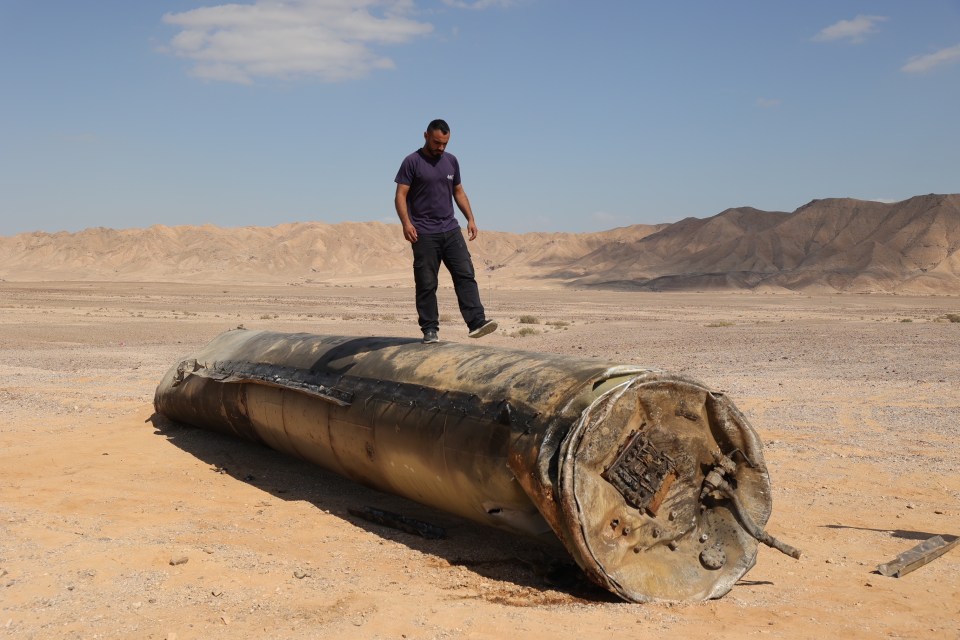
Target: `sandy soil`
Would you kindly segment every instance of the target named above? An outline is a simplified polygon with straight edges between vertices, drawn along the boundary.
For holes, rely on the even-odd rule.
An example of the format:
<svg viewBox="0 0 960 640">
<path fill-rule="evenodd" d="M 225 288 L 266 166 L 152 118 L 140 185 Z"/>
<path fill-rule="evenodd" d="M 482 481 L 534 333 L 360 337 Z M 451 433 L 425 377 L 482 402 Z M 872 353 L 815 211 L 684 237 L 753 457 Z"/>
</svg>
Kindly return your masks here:
<svg viewBox="0 0 960 640">
<path fill-rule="evenodd" d="M 486 343 L 646 365 L 681 372 L 727 392 L 762 435 L 774 487 L 774 513 L 767 530 L 805 552 L 799 562 L 762 547 L 756 567 L 721 600 L 685 605 L 625 604 L 571 576 L 560 582 L 543 577 L 541 551 L 534 542 L 490 530 L 394 497 L 356 486 L 322 470 L 245 442 L 151 418 L 154 387 L 168 368 L 220 332 L 238 326 L 349 335 L 418 335 L 410 290 L 391 288 L 5 282 L 0 291 L 0 638 L 486 638 L 628 637 L 960 638 L 960 548 L 901 579 L 881 577 L 874 568 L 934 534 L 960 534 L 960 325 L 944 318 L 960 311 L 957 297 L 736 295 L 486 291 L 489 314 L 505 321 L 505 329 L 485 339 Z M 395 511 L 447 528 L 446 540 L 427 540 L 361 520 L 347 511 L 364 505 Z M 449 289 L 443 291 L 443 339 L 466 341 Z M 520 324 L 520 315 L 534 315 L 540 324 Z"/>
</svg>

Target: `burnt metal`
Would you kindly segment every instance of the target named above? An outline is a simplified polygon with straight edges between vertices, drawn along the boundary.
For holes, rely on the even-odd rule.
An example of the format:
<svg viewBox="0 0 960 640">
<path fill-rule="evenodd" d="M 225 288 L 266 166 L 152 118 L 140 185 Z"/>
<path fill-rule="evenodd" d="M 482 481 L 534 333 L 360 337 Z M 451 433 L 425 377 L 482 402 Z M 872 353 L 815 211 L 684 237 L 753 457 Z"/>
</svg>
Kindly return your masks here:
<svg viewBox="0 0 960 640">
<path fill-rule="evenodd" d="M 934 560 L 956 546 L 960 541 L 960 537 L 953 535 L 938 535 L 925 540 L 909 550 L 899 555 L 892 561 L 877 566 L 877 572 L 887 577 L 902 577 Z"/>
<path fill-rule="evenodd" d="M 700 555 L 700 560 L 703 566 L 707 569 L 713 571 L 721 569 L 724 565 L 726 561 L 726 558 L 722 548 L 714 546 L 703 550 Z"/>
<path fill-rule="evenodd" d="M 666 494 L 676 477 L 675 463 L 646 439 L 643 432 L 632 433 L 626 445 L 610 467 L 600 475 L 617 489 L 629 505 L 639 510 L 644 510 L 655 516 Z"/>
<path fill-rule="evenodd" d="M 736 476 L 737 466 L 730 457 L 715 454 L 714 458 L 716 462 L 704 479 L 703 486 L 700 493 L 701 504 L 712 492 L 717 492 L 730 501 L 730 507 L 746 532 L 760 542 L 785 554 L 796 559 L 801 558 L 801 551 L 777 539 L 762 529 L 752 518 L 740 499 L 739 494 L 728 479 Z"/>
<path fill-rule="evenodd" d="M 488 525 L 562 545 L 590 579 L 628 601 L 689 601 L 723 596 L 753 564 L 772 509 L 770 483 L 758 435 L 729 399 L 688 378 L 651 369 L 573 357 L 446 342 L 427 346 L 408 338 L 326 336 L 235 330 L 220 335 L 204 348 L 174 364 L 156 388 L 155 411 L 171 419 L 245 438 L 309 461 L 362 484 Z M 702 559 L 707 539 L 712 550 Z"/>
</svg>

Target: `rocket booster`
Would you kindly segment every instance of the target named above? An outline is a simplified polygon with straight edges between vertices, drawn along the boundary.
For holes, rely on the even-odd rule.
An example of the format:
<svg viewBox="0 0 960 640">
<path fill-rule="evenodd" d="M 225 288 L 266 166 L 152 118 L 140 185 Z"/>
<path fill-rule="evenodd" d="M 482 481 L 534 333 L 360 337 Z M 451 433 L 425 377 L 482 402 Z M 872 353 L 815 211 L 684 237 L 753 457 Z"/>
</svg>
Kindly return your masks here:
<svg viewBox="0 0 960 640">
<path fill-rule="evenodd" d="M 799 552 L 763 531 L 772 509 L 770 482 L 758 435 L 729 399 L 690 379 L 646 368 L 559 355 L 445 342 L 428 346 L 409 338 L 329 336 L 236 330 L 221 334 L 199 352 L 174 365 L 156 387 L 155 410 L 170 419 L 248 439 L 308 461 L 362 484 L 511 532 L 558 540 L 590 579 L 628 601 L 690 601 L 721 597 L 755 564 L 758 540 L 799 558 Z"/>
</svg>

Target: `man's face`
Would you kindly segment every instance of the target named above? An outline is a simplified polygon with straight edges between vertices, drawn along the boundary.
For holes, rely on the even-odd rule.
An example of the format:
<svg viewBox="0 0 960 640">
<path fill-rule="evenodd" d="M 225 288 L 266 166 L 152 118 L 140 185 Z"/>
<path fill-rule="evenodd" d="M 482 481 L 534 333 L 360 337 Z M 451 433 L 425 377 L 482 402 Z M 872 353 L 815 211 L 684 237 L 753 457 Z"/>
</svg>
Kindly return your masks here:
<svg viewBox="0 0 960 640">
<path fill-rule="evenodd" d="M 424 132 L 425 143 L 423 149 L 428 156 L 435 158 L 439 158 L 444 152 L 450 137 L 449 133 L 445 134 L 438 130 Z"/>
</svg>

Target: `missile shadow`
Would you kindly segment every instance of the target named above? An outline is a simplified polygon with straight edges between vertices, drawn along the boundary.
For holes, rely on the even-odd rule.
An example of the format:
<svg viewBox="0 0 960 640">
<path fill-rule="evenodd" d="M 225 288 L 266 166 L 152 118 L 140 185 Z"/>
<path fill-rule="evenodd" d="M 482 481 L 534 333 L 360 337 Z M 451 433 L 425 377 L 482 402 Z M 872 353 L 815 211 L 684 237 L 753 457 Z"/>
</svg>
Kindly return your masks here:
<svg viewBox="0 0 960 640">
<path fill-rule="evenodd" d="M 155 413 L 148 419 L 158 436 L 209 465 L 211 474 L 224 474 L 252 486 L 277 499 L 311 504 L 320 512 L 334 516 L 381 538 L 443 560 L 452 566 L 461 566 L 481 577 L 536 591 L 551 590 L 563 594 L 555 603 L 615 603 L 623 600 L 589 581 L 560 544 L 550 545 L 538 540 L 487 527 L 404 498 L 369 488 L 310 463 L 284 454 L 257 443 L 182 424 Z M 446 538 L 430 539 L 369 521 L 349 511 L 369 507 L 397 513 L 440 527 L 446 532 Z"/>
</svg>

